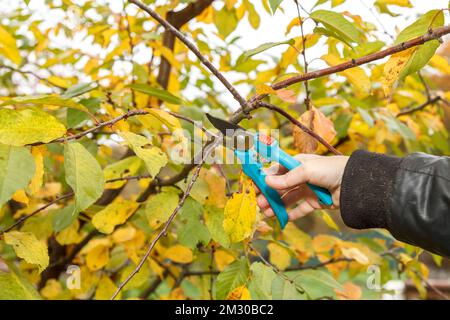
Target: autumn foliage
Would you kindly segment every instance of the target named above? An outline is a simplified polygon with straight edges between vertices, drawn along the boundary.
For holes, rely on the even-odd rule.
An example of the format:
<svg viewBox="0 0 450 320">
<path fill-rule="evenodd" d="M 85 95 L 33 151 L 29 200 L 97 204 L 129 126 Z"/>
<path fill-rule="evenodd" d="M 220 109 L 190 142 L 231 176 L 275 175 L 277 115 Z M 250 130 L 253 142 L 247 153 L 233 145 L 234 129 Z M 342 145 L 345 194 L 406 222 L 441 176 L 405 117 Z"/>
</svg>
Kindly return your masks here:
<svg viewBox="0 0 450 320">
<path fill-rule="evenodd" d="M 413 19 L 405 29 L 385 30 L 381 17 L 398 15 L 398 22 L 409 18 L 410 0 L 377 0 L 369 12 L 377 17 L 378 24 L 368 22 L 359 13 L 341 10 L 345 0 L 298 1 L 266 0 L 125 1 L 119 5 L 89 0 L 45 1 L 44 9 L 35 7 L 39 0 L 20 0 L 18 6 L 3 13 L 0 28 L 0 299 L 323 299 L 380 298 L 387 280 L 410 278 L 424 299 L 427 295 L 428 268 L 418 260 L 423 251 L 395 240 L 384 229 L 355 233 L 343 226 L 338 212 L 323 209 L 280 230 L 277 220 L 264 220 L 256 205 L 256 195 L 251 181 L 241 173 L 241 165 L 209 162 L 209 155 L 226 151 L 213 142 L 215 131 L 205 117 L 206 111 L 252 130 L 279 129 L 280 146 L 289 153 L 346 154 L 360 148 L 399 156 L 416 151 L 449 155 L 450 104 L 448 51 L 442 43 L 449 32 L 447 8 L 436 8 Z M 267 44 L 262 34 L 260 45 L 252 49 L 237 39 L 246 27 L 258 30 L 270 15 L 285 16 L 285 38 Z M 193 150 L 195 142 L 199 154 L 181 151 L 182 144 Z M 432 256 L 438 266 L 442 257 Z"/>
</svg>

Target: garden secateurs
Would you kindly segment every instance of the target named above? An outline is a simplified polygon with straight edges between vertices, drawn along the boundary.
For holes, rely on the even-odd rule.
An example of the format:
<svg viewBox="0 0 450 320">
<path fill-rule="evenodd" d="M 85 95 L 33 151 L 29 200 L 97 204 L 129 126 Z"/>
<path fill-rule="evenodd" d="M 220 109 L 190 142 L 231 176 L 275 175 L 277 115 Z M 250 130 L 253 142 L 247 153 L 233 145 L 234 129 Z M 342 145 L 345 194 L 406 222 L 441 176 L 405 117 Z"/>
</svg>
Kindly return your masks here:
<svg viewBox="0 0 450 320">
<path fill-rule="evenodd" d="M 301 163 L 281 149 L 278 142 L 274 139 L 261 133 L 251 133 L 239 126 L 222 119 L 217 118 L 209 114 L 206 114 L 212 125 L 217 129 L 227 138 L 231 139 L 231 146 L 234 150 L 235 154 L 240 161 L 242 166 L 243 172 L 253 180 L 268 201 L 276 216 L 282 229 L 283 229 L 288 221 L 288 216 L 283 202 L 278 192 L 267 185 L 265 181 L 266 174 L 263 170 L 263 165 L 259 158 L 261 156 L 269 161 L 276 161 L 289 170 L 291 170 L 301 165 Z M 333 204 L 332 198 L 330 192 L 326 189 L 312 184 L 308 184 L 323 205 L 329 206 Z"/>
</svg>

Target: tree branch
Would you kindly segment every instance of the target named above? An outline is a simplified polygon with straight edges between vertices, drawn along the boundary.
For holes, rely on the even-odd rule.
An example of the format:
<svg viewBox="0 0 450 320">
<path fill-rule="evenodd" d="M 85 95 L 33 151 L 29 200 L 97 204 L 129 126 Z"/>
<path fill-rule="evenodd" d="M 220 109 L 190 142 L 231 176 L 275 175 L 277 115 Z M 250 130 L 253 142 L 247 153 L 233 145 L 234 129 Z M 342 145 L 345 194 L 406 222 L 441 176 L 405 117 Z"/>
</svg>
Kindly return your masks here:
<svg viewBox="0 0 450 320">
<path fill-rule="evenodd" d="M 341 155 L 343 154 L 326 141 L 312 130 L 304 125 L 284 110 L 274 105 L 264 102 L 260 101 L 257 105 L 274 111 L 281 114 L 298 127 L 306 133 L 315 139 L 323 145 L 331 152 L 336 155 Z"/>
<path fill-rule="evenodd" d="M 319 70 L 306 73 L 295 76 L 276 83 L 271 86 L 274 90 L 285 88 L 296 83 L 318 78 L 343 71 L 352 68 L 378 60 L 413 47 L 421 45 L 429 41 L 437 39 L 445 35 L 450 33 L 450 25 L 438 28 L 430 29 L 428 33 L 410 40 L 393 46 L 384 50 L 374 53 L 330 67 Z M 254 102 L 262 99 L 267 96 L 266 94 L 256 95 L 250 99 L 250 109 L 255 107 Z M 243 116 L 237 112 L 234 118 L 239 119 Z M 246 113 L 250 112 L 252 110 L 246 110 Z"/>
<path fill-rule="evenodd" d="M 183 9 L 179 11 L 169 11 L 166 17 L 167 21 L 174 26 L 177 30 L 181 29 L 184 25 L 197 16 L 203 12 L 214 0 L 199 0 L 195 2 L 188 5 Z M 171 65 L 167 59 L 162 55 L 157 81 L 164 89 L 167 89 L 171 70 Z M 175 34 L 170 31 L 171 30 L 166 29 L 163 35 L 162 41 L 162 45 L 166 47 L 173 52 L 175 44 Z"/>
<path fill-rule="evenodd" d="M 441 97 L 439 96 L 435 96 L 437 97 L 431 98 L 424 103 L 418 106 L 410 108 L 406 108 L 400 111 L 396 116 L 396 117 L 400 117 L 406 115 L 414 113 L 414 112 L 422 110 L 428 106 L 436 103 L 441 100 Z"/>
<path fill-rule="evenodd" d="M 216 69 L 208 59 L 204 56 L 202 54 L 196 46 L 189 40 L 175 27 L 164 19 L 152 9 L 141 2 L 137 0 L 128 0 L 129 2 L 134 4 L 146 12 L 153 18 L 159 22 L 165 29 L 172 33 L 192 51 L 206 68 L 213 74 L 217 77 L 217 78 L 227 89 L 239 103 L 245 111 L 247 106 L 247 101 L 241 96 L 230 82 L 225 78 L 221 72 Z"/>
<path fill-rule="evenodd" d="M 198 177 L 199 177 L 200 171 L 206 159 L 212 151 L 217 145 L 220 140 L 217 139 L 213 142 L 207 144 L 205 151 L 203 155 L 202 160 L 196 167 L 196 169 L 186 189 L 177 206 L 168 219 L 161 230 L 151 242 L 146 252 L 132 273 L 120 284 L 115 292 L 111 298 L 113 301 L 115 298 L 122 289 L 140 270 L 147 259 L 150 255 L 154 247 L 161 237 L 167 234 L 170 225 L 184 204 L 192 189 Z"/>
</svg>

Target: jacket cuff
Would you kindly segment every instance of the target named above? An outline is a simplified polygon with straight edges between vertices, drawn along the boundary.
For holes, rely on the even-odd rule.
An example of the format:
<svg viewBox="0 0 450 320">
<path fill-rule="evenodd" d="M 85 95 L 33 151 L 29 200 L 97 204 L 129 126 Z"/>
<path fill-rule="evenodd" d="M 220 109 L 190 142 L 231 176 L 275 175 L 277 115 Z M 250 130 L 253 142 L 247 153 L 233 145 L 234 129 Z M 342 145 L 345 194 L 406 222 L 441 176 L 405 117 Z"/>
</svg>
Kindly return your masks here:
<svg viewBox="0 0 450 320">
<path fill-rule="evenodd" d="M 402 158 L 373 153 L 362 150 L 358 150 L 353 153 L 349 159 L 345 169 L 341 186 L 340 201 L 341 214 L 344 222 L 347 226 L 356 229 L 379 228 L 387 228 L 390 224 L 390 218 L 389 213 L 390 201 L 394 186 L 395 175 L 400 165 Z"/>
</svg>

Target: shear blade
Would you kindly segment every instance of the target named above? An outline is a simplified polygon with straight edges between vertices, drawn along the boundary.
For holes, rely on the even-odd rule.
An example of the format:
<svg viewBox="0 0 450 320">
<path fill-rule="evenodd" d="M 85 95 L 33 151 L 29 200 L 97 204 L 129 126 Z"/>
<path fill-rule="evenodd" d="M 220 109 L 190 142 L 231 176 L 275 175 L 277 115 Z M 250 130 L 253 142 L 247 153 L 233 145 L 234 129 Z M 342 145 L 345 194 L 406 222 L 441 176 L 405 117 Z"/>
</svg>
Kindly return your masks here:
<svg viewBox="0 0 450 320">
<path fill-rule="evenodd" d="M 233 143 L 233 148 L 240 150 L 247 150 L 253 146 L 253 135 L 240 126 L 219 118 L 217 118 L 207 113 L 206 114 L 208 119 L 214 127 L 220 131 L 225 137 L 232 139 Z"/>
</svg>

